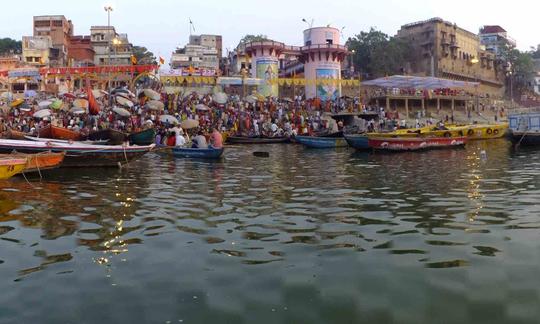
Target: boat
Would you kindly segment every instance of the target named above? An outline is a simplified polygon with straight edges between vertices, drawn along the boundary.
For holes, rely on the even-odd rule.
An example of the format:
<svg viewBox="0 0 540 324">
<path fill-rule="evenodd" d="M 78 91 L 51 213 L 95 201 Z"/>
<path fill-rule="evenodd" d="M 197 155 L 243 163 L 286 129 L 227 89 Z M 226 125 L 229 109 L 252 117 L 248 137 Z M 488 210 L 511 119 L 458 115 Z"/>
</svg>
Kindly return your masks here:
<svg viewBox="0 0 540 324">
<path fill-rule="evenodd" d="M 106 167 L 121 166 L 139 158 L 153 149 L 155 145 L 141 146 L 113 145 L 94 145 L 77 142 L 67 142 L 67 143 L 47 141 L 48 142 L 34 141 L 27 141 L 0 139 L 0 153 L 10 153 L 13 151 L 24 153 L 59 152 L 65 152 L 65 157 L 61 167 Z"/>
<path fill-rule="evenodd" d="M 96 142 L 97 141 L 107 141 L 107 144 L 112 145 L 120 145 L 124 143 L 127 139 L 127 135 L 120 131 L 115 130 L 111 129 L 102 129 L 104 130 L 99 130 L 91 133 L 87 136 L 87 140 Z"/>
<path fill-rule="evenodd" d="M 503 123 L 501 124 L 477 124 L 462 126 L 448 126 L 449 129 L 463 129 L 463 133 L 471 140 L 477 140 L 502 138 L 508 130 L 508 123 Z"/>
<path fill-rule="evenodd" d="M 22 158 L 27 159 L 27 163 L 25 167 L 23 172 L 26 173 L 40 172 L 46 170 L 57 168 L 61 165 L 63 161 L 65 156 L 65 152 L 60 152 L 56 153 L 52 152 L 44 152 L 32 154 L 28 154 L 16 152 L 10 154 L 0 155 L 1 158 L 8 157 Z"/>
<path fill-rule="evenodd" d="M 509 128 L 509 134 L 510 138 L 514 144 L 529 146 L 540 146 L 540 108 L 531 108 L 527 109 L 518 109 L 508 114 Z"/>
<path fill-rule="evenodd" d="M 234 136 L 228 136 L 227 139 L 227 143 L 232 144 L 266 144 L 287 143 L 291 140 L 287 137 L 254 137 Z"/>
<path fill-rule="evenodd" d="M 0 160 L 0 180 L 8 179 L 17 174 L 23 172 L 25 168 L 27 163 L 27 159 L 18 157 L 2 157 Z"/>
<path fill-rule="evenodd" d="M 81 137 L 81 133 L 65 128 L 49 125 L 45 127 L 38 130 L 38 136 L 42 138 L 56 139 L 61 140 L 67 140 L 78 141 Z"/>
<path fill-rule="evenodd" d="M 155 130 L 151 128 L 138 132 L 130 134 L 128 137 L 130 143 L 136 145 L 149 145 L 153 143 L 154 143 L 156 134 Z"/>
<path fill-rule="evenodd" d="M 394 138 L 376 137 L 368 136 L 368 143 L 369 147 L 376 150 L 393 151 L 411 151 L 440 148 L 448 148 L 463 147 L 467 142 L 467 137 L 460 137 L 456 138 L 448 137 L 428 137 L 406 138 Z"/>
<path fill-rule="evenodd" d="M 345 139 L 348 145 L 358 150 L 365 150 L 370 148 L 369 145 L 368 136 L 364 134 L 345 134 Z"/>
<path fill-rule="evenodd" d="M 391 132 L 369 133 L 375 137 L 402 138 L 430 137 L 438 137 L 457 138 L 465 136 L 468 130 L 467 126 L 454 126 L 456 127 L 449 128 L 445 127 L 441 128 L 435 127 L 426 127 L 414 129 L 399 129 Z"/>
<path fill-rule="evenodd" d="M 25 138 L 28 134 L 23 132 L 14 130 L 9 128 L 5 134 L 5 138 L 10 139 L 15 139 L 24 140 Z"/>
<path fill-rule="evenodd" d="M 331 148 L 344 147 L 348 146 L 347 142 L 344 137 L 331 137 L 309 136 L 295 136 L 295 140 L 299 143 L 307 147 L 312 148 Z"/>
<path fill-rule="evenodd" d="M 207 149 L 193 148 L 177 147 L 173 147 L 172 152 L 174 157 L 190 158 L 209 159 L 218 159 L 222 157 L 224 152 L 224 148 L 218 148 L 208 147 Z"/>
</svg>

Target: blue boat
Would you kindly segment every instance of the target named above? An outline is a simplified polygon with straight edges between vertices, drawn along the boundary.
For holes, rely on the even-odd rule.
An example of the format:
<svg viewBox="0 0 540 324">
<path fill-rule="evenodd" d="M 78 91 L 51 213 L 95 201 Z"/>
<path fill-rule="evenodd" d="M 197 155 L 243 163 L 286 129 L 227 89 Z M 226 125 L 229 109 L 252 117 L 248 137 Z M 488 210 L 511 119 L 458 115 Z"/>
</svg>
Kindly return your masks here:
<svg viewBox="0 0 540 324">
<path fill-rule="evenodd" d="M 329 137 L 307 136 L 296 136 L 295 139 L 297 142 L 309 148 L 328 148 L 347 147 L 348 145 L 344 137 Z"/>
<path fill-rule="evenodd" d="M 508 118 L 509 122 L 509 131 L 512 142 L 526 146 L 540 146 L 540 109 L 525 109 L 509 114 Z"/>
<path fill-rule="evenodd" d="M 368 136 L 364 134 L 351 134 L 347 135 L 344 135 L 348 145 L 358 150 L 365 150 L 369 149 Z"/>
<path fill-rule="evenodd" d="M 221 158 L 224 152 L 224 148 L 216 148 L 210 147 L 206 149 L 192 148 L 177 147 L 173 147 L 172 152 L 174 157 L 188 158 L 209 159 L 217 159 Z"/>
</svg>

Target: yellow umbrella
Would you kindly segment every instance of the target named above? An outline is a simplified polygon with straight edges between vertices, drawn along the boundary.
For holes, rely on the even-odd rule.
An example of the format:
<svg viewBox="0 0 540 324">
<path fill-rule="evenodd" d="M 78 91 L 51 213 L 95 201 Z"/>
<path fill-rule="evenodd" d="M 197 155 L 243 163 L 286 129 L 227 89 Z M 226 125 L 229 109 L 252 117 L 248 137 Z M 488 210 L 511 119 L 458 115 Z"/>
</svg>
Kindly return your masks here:
<svg viewBox="0 0 540 324">
<path fill-rule="evenodd" d="M 10 103 L 10 107 L 16 107 L 22 104 L 23 102 L 24 104 L 24 99 L 18 99 L 14 100 L 14 101 Z"/>
</svg>

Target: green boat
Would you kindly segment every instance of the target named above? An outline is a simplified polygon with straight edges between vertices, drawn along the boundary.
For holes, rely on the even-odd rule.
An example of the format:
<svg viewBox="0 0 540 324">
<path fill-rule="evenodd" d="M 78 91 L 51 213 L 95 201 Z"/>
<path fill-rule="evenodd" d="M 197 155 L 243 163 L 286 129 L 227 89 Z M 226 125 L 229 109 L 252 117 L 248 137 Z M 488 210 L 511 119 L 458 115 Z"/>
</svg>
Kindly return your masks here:
<svg viewBox="0 0 540 324">
<path fill-rule="evenodd" d="M 130 144 L 143 146 L 152 144 L 155 140 L 156 133 L 154 129 L 148 129 L 143 131 L 135 133 L 130 134 L 128 138 L 130 142 Z"/>
</svg>

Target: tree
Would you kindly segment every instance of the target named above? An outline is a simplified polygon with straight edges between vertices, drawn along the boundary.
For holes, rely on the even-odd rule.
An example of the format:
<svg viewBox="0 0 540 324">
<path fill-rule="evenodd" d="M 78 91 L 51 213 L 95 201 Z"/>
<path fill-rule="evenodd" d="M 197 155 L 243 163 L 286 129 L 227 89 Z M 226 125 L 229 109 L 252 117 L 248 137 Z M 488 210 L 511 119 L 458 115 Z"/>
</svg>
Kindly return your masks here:
<svg viewBox="0 0 540 324">
<path fill-rule="evenodd" d="M 137 60 L 137 64 L 146 65 L 148 65 L 157 64 L 157 60 L 154 54 L 147 49 L 146 47 L 140 46 L 133 46 L 133 54 Z"/>
<path fill-rule="evenodd" d="M 532 57 L 535 59 L 540 59 L 540 45 L 538 45 L 536 49 L 532 48 Z"/>
<path fill-rule="evenodd" d="M 267 35 L 259 34 L 257 35 L 247 34 L 240 40 L 240 44 L 248 43 L 251 42 L 264 41 L 268 41 L 270 40 Z"/>
<path fill-rule="evenodd" d="M 22 51 L 22 43 L 21 41 L 17 41 L 13 39 L 9 38 L 2 38 L 4 39 L 0 39 L 0 54 L 19 53 L 23 52 Z"/>
<path fill-rule="evenodd" d="M 411 50 L 410 45 L 403 40 L 394 37 L 390 37 L 386 34 L 372 27 L 369 32 L 362 32 L 354 37 L 348 39 L 347 43 L 349 50 L 353 51 L 353 63 L 356 70 L 370 78 L 379 77 L 394 74 L 402 74 L 404 66 L 408 60 Z"/>
</svg>

